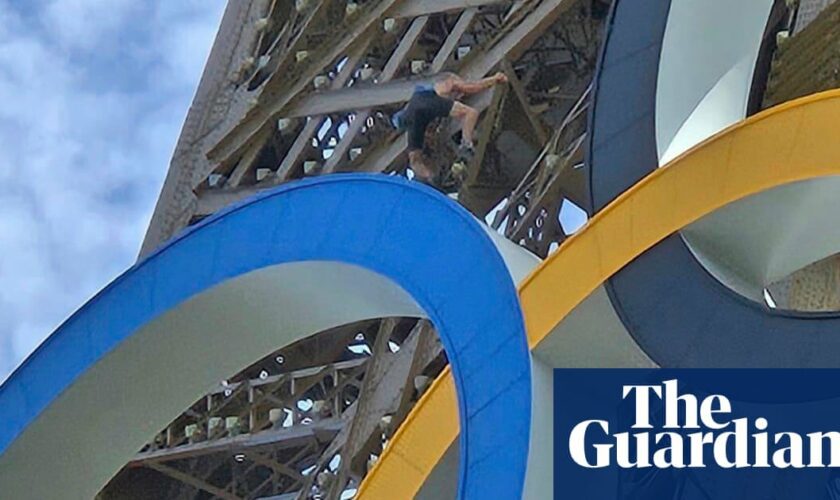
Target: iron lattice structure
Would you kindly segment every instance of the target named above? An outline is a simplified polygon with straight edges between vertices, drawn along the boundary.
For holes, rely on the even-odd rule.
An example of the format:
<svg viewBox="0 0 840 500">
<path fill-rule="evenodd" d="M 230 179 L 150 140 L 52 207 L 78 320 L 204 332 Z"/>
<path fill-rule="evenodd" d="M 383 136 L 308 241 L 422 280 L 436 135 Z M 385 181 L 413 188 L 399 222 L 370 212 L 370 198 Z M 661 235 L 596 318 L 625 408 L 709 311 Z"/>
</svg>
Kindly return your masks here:
<svg viewBox="0 0 840 500">
<path fill-rule="evenodd" d="M 449 171 L 454 158 L 455 125 L 443 119 L 428 137 L 440 183 L 458 202 L 507 237 L 544 258 L 574 230 L 561 223 L 563 210 L 589 205 L 584 157 L 592 79 L 610 1 L 602 0 L 235 0 L 229 3 L 170 166 L 141 254 L 145 255 L 184 228 L 262 190 L 300 178 L 342 172 L 373 172 L 407 176 L 406 138 L 393 132 L 388 116 L 408 99 L 415 85 L 447 70 L 473 80 L 503 70 L 511 83 L 475 96 L 469 103 L 482 111 L 475 158 L 461 176 Z M 156 435 L 100 494 L 101 498 L 253 499 L 348 498 L 419 397 L 448 362 L 433 327 L 427 321 L 408 318 L 384 318 L 345 326 L 310 337 L 271 354 L 222 382 Z M 798 11 L 779 1 L 765 43 L 767 77 L 778 30 L 789 29 L 798 12 L 803 27 L 830 1 L 804 0 Z M 771 75 L 770 88 L 785 78 Z"/>
</svg>

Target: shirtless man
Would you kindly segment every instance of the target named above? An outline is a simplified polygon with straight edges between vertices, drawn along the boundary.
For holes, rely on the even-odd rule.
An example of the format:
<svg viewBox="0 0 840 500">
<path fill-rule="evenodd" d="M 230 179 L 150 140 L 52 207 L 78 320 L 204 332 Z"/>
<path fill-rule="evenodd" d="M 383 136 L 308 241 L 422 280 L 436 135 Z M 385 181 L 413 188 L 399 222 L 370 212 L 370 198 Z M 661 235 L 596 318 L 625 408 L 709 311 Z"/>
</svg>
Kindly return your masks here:
<svg viewBox="0 0 840 500">
<path fill-rule="evenodd" d="M 479 116 L 479 111 L 458 101 L 465 95 L 477 94 L 498 84 L 507 83 L 508 79 L 504 73 L 497 73 L 493 76 L 476 81 L 467 81 L 452 73 L 447 73 L 436 79 L 434 84 L 417 85 L 411 98 L 403 108 L 392 116 L 392 123 L 400 131 L 408 131 L 408 152 L 410 165 L 416 179 L 430 185 L 435 174 L 425 161 L 423 152 L 426 129 L 431 122 L 440 117 L 451 116 L 460 122 L 462 136 L 461 153 L 468 156 L 474 153 L 473 135 Z"/>
</svg>

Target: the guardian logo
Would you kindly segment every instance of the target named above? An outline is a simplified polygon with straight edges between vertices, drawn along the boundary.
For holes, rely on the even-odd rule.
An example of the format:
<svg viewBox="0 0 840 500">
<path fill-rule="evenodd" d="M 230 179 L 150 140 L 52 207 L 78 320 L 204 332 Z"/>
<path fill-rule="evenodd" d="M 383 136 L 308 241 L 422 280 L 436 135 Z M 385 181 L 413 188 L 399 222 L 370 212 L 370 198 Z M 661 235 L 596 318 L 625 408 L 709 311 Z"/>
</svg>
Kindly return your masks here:
<svg viewBox="0 0 840 500">
<path fill-rule="evenodd" d="M 768 432 L 769 423 L 766 418 L 732 418 L 733 406 L 727 397 L 716 394 L 700 398 L 692 394 L 679 394 L 678 380 L 668 380 L 659 385 L 624 385 L 621 397 L 634 406 L 633 431 L 611 434 L 608 420 L 595 419 L 582 421 L 574 425 L 569 436 L 568 448 L 572 460 L 579 466 L 591 469 L 605 468 L 616 465 L 621 468 L 703 468 L 711 464 L 723 468 L 813 468 L 840 467 L 840 432 L 814 432 L 803 434 L 792 432 Z M 662 425 L 654 425 L 650 410 L 651 403 L 657 401 L 664 405 L 663 418 L 657 420 Z"/>
</svg>

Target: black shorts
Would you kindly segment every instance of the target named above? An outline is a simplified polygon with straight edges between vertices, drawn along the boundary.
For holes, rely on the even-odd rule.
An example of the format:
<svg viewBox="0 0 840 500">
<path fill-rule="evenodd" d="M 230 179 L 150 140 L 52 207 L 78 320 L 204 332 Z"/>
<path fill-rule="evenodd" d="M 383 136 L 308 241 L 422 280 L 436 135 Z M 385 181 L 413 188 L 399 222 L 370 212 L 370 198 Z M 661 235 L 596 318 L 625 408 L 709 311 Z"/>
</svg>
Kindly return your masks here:
<svg viewBox="0 0 840 500">
<path fill-rule="evenodd" d="M 408 138 L 408 151 L 423 150 L 426 129 L 431 122 L 437 118 L 448 117 L 454 105 L 454 101 L 440 96 L 432 90 L 421 90 L 414 92 L 406 108 L 406 117 L 408 124 L 407 130 Z"/>
</svg>

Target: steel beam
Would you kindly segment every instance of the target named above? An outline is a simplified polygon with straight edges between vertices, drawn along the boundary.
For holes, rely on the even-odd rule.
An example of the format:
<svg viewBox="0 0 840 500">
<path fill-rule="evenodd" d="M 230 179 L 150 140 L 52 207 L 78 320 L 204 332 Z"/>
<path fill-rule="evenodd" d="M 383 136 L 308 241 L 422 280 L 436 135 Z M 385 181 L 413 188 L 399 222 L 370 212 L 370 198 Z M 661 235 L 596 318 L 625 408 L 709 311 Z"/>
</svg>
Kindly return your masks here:
<svg viewBox="0 0 840 500">
<path fill-rule="evenodd" d="M 577 0 L 544 0 L 527 12 L 511 18 L 512 27 L 492 41 L 486 50 L 468 61 L 459 73 L 466 78 L 475 79 L 483 77 L 507 57 L 514 60 L 544 32 L 564 12 L 575 4 Z M 377 172 L 384 171 L 404 154 L 407 147 L 407 140 L 404 133 L 400 138 L 366 156 L 361 166 L 362 171 Z M 486 92 L 476 98 L 470 105 L 480 110 L 485 109 L 490 103 L 492 93 Z"/>
<path fill-rule="evenodd" d="M 314 422 L 309 425 L 299 425 L 272 432 L 262 432 L 209 441 L 150 452 L 140 453 L 128 463 L 128 467 L 146 466 L 152 463 L 198 457 L 223 451 L 232 453 L 236 451 L 271 446 L 275 447 L 280 444 L 287 448 L 304 444 L 311 439 L 317 439 L 322 442 L 324 436 L 328 437 L 340 431 L 344 424 L 337 418 Z"/>
<path fill-rule="evenodd" d="M 377 84 L 357 85 L 351 88 L 345 88 L 328 92 L 310 94 L 292 105 L 284 112 L 284 116 L 293 118 L 298 117 L 344 112 L 360 109 L 379 107 L 401 103 L 409 99 L 415 86 L 419 84 L 428 84 L 434 81 L 434 77 L 423 77 L 411 80 L 389 81 L 381 81 Z M 430 67 L 430 72 L 434 74 L 440 72 L 456 47 L 461 38 L 473 21 L 477 13 L 476 8 L 471 8 L 464 11 L 436 55 Z"/>
<path fill-rule="evenodd" d="M 390 338 L 397 324 L 397 318 L 387 318 L 381 322 L 372 350 L 371 360 L 363 382 L 361 391 L 357 400 L 355 417 L 349 422 L 346 440 L 342 448 L 342 460 L 331 490 L 331 497 L 337 497 L 339 493 L 343 489 L 355 460 L 356 456 L 368 440 L 370 434 L 377 426 L 381 417 L 375 408 L 373 397 L 381 380 L 387 375 L 389 366 L 386 359 L 389 353 L 388 347 Z"/>
<path fill-rule="evenodd" d="M 357 434 L 368 439 L 376 430 L 379 422 L 384 415 L 393 414 L 397 416 L 391 423 L 394 429 L 408 413 L 406 408 L 414 391 L 414 376 L 427 368 L 442 352 L 442 347 L 430 323 L 421 319 L 415 325 L 398 352 L 392 355 L 385 353 L 382 368 L 375 373 L 368 373 L 365 380 L 370 380 L 371 391 L 365 399 L 369 401 L 366 409 L 360 409 L 359 402 L 361 398 L 348 408 L 343 415 L 348 421 L 363 422 L 364 429 L 357 429 Z M 325 467 L 335 454 L 341 452 L 342 462 L 355 460 L 355 455 L 346 453 L 344 448 L 350 433 L 350 425 L 346 425 L 336 436 L 321 456 L 317 469 L 313 474 Z M 307 491 L 316 477 L 311 474 L 302 491 Z"/>
<path fill-rule="evenodd" d="M 441 46 L 430 66 L 430 72 L 434 74 L 438 73 L 442 70 L 456 48 L 458 43 L 472 23 L 478 11 L 476 7 L 465 9 Z M 420 81 L 411 82 L 411 88 L 407 85 L 400 89 L 400 94 L 394 93 L 394 97 L 399 96 L 399 100 L 394 102 L 401 102 L 407 100 L 413 91 L 413 86 L 417 85 Z M 336 148 L 336 152 L 342 153 L 341 157 L 337 158 L 332 164 L 328 163 L 328 168 L 324 168 L 326 173 L 334 171 L 343 154 L 348 149 L 352 142 L 351 130 L 346 134 L 351 137 L 350 142 L 345 143 L 345 151 L 340 150 L 340 146 Z M 360 116 L 366 120 L 372 111 L 367 110 L 360 113 Z M 359 130 L 363 125 L 365 121 L 360 121 L 357 126 Z M 423 82 L 430 83 L 432 79 L 424 79 Z M 385 81 L 393 77 L 392 73 Z M 327 104 L 321 101 L 316 104 Z M 309 102 L 310 106 L 317 103 Z M 352 102 L 356 103 L 359 101 L 355 100 Z"/>
<path fill-rule="evenodd" d="M 273 83 L 287 75 L 275 73 L 264 86 L 266 90 L 260 97 L 260 103 L 248 113 L 245 119 L 208 152 L 207 156 L 212 162 L 229 163 L 249 145 L 261 129 L 273 126 L 274 119 L 278 118 L 280 113 L 293 99 L 310 85 L 312 80 L 362 38 L 378 20 L 382 19 L 385 13 L 400 0 L 381 0 L 378 4 L 365 14 L 362 19 L 354 24 L 353 28 L 334 44 L 316 61 L 307 64 L 293 84 L 279 95 L 274 92 L 267 92 L 271 87 L 279 85 Z"/>
<path fill-rule="evenodd" d="M 506 58 L 502 63 L 502 67 L 508 78 L 511 86 L 539 142 L 542 144 L 546 143 L 548 139 L 548 134 L 542 124 L 538 116 L 535 115 L 528 100 L 523 83 L 519 79 L 514 69 Z"/>
<path fill-rule="evenodd" d="M 320 126 L 323 121 L 321 117 L 312 117 L 306 123 L 280 164 L 275 174 L 275 180 L 281 182 L 289 179 L 294 168 L 303 158 Z M 361 43 L 353 52 L 344 66 L 332 83 L 333 90 L 343 88 L 354 72 L 356 67 L 362 59 L 367 51 L 373 38 L 369 36 L 365 42 Z"/>
<path fill-rule="evenodd" d="M 398 80 L 382 84 L 366 83 L 361 83 L 351 87 L 327 92 L 315 93 L 306 96 L 283 112 L 283 116 L 289 118 L 345 112 L 361 109 L 386 106 L 403 102 L 409 99 L 416 84 L 427 84 L 433 82 L 433 78 L 424 77 L 413 80 Z"/>
<path fill-rule="evenodd" d="M 251 145 L 232 172 L 227 181 L 226 184 L 232 187 L 238 187 L 241 183 L 244 177 L 248 172 L 252 171 L 266 142 L 270 136 L 271 131 L 261 131 L 256 141 Z"/>
<path fill-rule="evenodd" d="M 449 58 L 454 52 L 463 35 L 471 25 L 478 11 L 477 8 L 470 8 L 463 11 L 458 20 L 442 44 L 431 64 L 430 71 L 432 74 L 440 72 L 444 67 Z"/>
<path fill-rule="evenodd" d="M 278 462 L 271 458 L 256 453 L 252 453 L 247 456 L 253 462 L 272 469 L 275 473 L 284 475 L 300 483 L 304 481 L 305 477 L 301 473 L 285 464 Z"/>
<path fill-rule="evenodd" d="M 404 62 L 412 49 L 424 31 L 428 23 L 429 16 L 422 16 L 414 19 L 385 65 L 379 77 L 380 82 L 390 81 Z M 358 134 L 364 126 L 371 113 L 370 109 L 358 112 L 353 121 L 334 149 L 332 155 L 324 165 L 323 173 L 332 173 L 343 159 Z"/>
<path fill-rule="evenodd" d="M 396 18 L 409 18 L 426 15 L 462 10 L 468 8 L 476 8 L 488 5 L 500 4 L 509 2 L 509 0 L 412 0 L 403 3 L 398 7 L 396 7 L 392 15 Z"/>
<path fill-rule="evenodd" d="M 197 489 L 205 491 L 225 500 L 243 500 L 242 498 L 227 491 L 200 480 L 186 473 L 159 463 L 148 463 L 148 467 L 188 485 L 192 486 Z"/>
<path fill-rule="evenodd" d="M 383 0 L 368 13 L 363 21 L 357 22 L 351 32 L 346 34 L 329 52 L 316 63 L 311 63 L 294 84 L 280 95 L 268 91 L 274 84 L 275 78 L 279 78 L 276 73 L 266 85 L 266 92 L 261 98 L 262 103 L 249 113 L 243 121 L 232 130 L 207 153 L 209 160 L 228 164 L 236 154 L 240 154 L 258 131 L 268 123 L 282 114 L 288 117 L 302 116 L 298 113 L 288 113 L 286 109 L 293 99 L 302 92 L 313 78 L 351 46 L 353 42 L 365 33 L 395 5 L 409 6 L 416 15 L 428 15 L 498 2 L 475 0 L 432 0 L 404 2 L 396 3 L 400 0 Z M 353 102 L 355 109 L 379 106 L 384 104 L 405 101 L 411 94 L 412 84 L 391 88 L 389 93 L 382 94 L 371 103 Z M 550 24 L 555 18 L 553 4 L 570 4 L 573 0 L 545 0 L 534 10 L 544 16 L 541 23 Z M 539 27 L 540 22 L 526 23 L 514 30 L 519 33 L 533 25 Z M 311 112 L 306 114 L 325 114 L 330 111 L 321 111 L 316 113 Z M 505 50 L 506 44 L 501 47 L 493 50 Z M 525 33 L 524 40 L 529 39 Z"/>
</svg>

